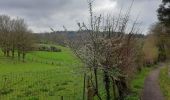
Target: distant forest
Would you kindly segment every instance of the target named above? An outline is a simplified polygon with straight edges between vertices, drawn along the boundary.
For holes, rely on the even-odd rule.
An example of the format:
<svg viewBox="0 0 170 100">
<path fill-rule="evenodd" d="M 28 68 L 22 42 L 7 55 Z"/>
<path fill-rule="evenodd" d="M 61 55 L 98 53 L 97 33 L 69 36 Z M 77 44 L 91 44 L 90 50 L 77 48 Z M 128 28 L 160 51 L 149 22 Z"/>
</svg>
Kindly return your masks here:
<svg viewBox="0 0 170 100">
<path fill-rule="evenodd" d="M 82 33 L 88 33 L 84 31 L 77 31 L 79 32 L 75 31 L 56 31 L 54 32 L 49 32 L 39 33 L 35 33 L 33 34 L 36 40 L 36 42 L 41 43 L 49 44 L 47 43 L 57 44 L 61 45 L 66 46 L 67 42 L 66 44 L 66 40 L 71 40 L 76 39 L 77 34 Z M 147 37 L 143 34 L 134 34 L 134 37 L 139 38 L 144 38 Z"/>
</svg>

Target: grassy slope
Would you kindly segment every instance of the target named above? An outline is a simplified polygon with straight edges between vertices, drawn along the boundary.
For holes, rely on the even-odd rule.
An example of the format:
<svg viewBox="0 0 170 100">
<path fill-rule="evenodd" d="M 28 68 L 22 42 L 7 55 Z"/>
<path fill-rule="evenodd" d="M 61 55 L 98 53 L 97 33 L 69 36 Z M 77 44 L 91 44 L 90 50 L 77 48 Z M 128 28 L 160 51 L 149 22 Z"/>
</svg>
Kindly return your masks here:
<svg viewBox="0 0 170 100">
<path fill-rule="evenodd" d="M 132 94 L 127 97 L 126 100 L 140 100 L 140 96 L 143 88 L 144 86 L 144 82 L 146 77 L 149 73 L 151 69 L 152 68 L 143 68 L 143 69 L 140 73 L 136 74 L 135 78 L 132 80 L 131 84 L 131 88 Z"/>
<path fill-rule="evenodd" d="M 159 81 L 161 89 L 167 100 L 170 100 L 170 76 L 168 76 L 168 72 L 169 70 L 168 69 L 170 68 L 166 67 L 164 68 L 162 68 L 160 72 Z"/>
<path fill-rule="evenodd" d="M 0 99 L 8 100 L 9 98 L 20 100 L 27 99 L 36 100 L 39 98 L 41 99 L 56 100 L 56 98 L 60 98 L 60 96 L 65 96 L 63 97 L 67 100 L 68 99 L 75 100 L 75 98 L 80 99 L 79 97 L 81 97 L 82 93 L 82 76 L 79 71 L 80 71 L 79 65 L 81 65 L 80 63 L 72 53 L 69 49 L 62 47 L 58 47 L 62 49 L 62 52 L 56 52 L 58 53 L 52 52 L 32 52 L 28 54 L 26 59 L 27 59 L 25 63 L 19 62 L 15 59 L 15 60 L 8 59 L 2 56 L 2 52 L 0 52 Z"/>
</svg>

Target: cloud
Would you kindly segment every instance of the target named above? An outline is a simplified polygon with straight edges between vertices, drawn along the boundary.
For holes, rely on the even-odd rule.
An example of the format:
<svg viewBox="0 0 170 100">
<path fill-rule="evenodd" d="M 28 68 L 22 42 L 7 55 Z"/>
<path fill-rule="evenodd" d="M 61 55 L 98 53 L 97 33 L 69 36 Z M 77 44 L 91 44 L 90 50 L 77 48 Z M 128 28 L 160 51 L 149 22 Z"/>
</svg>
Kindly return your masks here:
<svg viewBox="0 0 170 100">
<path fill-rule="evenodd" d="M 113 11 L 116 7 L 117 6 L 117 2 L 116 1 L 106 0 L 103 2 L 97 2 L 94 8 L 94 11 L 99 12 L 109 11 Z"/>
<path fill-rule="evenodd" d="M 0 14 L 5 14 L 9 15 L 13 17 L 20 17 L 25 19 L 31 29 L 35 32 L 39 32 L 50 31 L 49 27 L 52 27 L 57 30 L 62 30 L 62 26 L 64 25 L 70 30 L 77 30 L 78 28 L 76 24 L 77 21 L 82 21 L 87 22 L 89 21 L 89 17 L 87 0 L 0 0 Z M 135 0 L 135 1 L 131 15 L 132 19 L 134 19 L 140 12 L 140 19 L 143 23 L 143 27 L 146 27 L 145 31 L 146 31 L 150 24 L 154 23 L 157 20 L 156 15 L 156 9 L 157 9 L 160 2 L 159 0 Z M 123 10 L 127 11 L 127 9 L 130 5 L 132 0 L 95 0 L 94 5 L 94 10 L 96 14 L 102 13 L 108 13 L 117 14 L 122 6 L 123 6 Z"/>
</svg>

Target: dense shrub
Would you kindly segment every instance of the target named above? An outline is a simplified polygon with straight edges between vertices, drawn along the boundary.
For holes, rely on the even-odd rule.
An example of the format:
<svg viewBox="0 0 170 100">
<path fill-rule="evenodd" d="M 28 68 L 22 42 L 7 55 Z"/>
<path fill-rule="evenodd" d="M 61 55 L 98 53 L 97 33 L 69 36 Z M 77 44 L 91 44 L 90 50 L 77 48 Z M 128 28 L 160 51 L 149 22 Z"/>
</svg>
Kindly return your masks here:
<svg viewBox="0 0 170 100">
<path fill-rule="evenodd" d="M 146 39 L 144 43 L 143 49 L 144 55 L 144 61 L 147 66 L 148 66 L 155 64 L 158 60 L 158 56 L 159 52 L 156 42 L 157 44 L 157 39 L 153 34 L 149 34 L 146 38 Z"/>
<path fill-rule="evenodd" d="M 51 51 L 56 52 L 61 52 L 61 49 L 54 47 L 56 46 L 52 46 L 50 47 Z"/>
<path fill-rule="evenodd" d="M 61 49 L 58 48 L 54 46 L 51 46 L 39 45 L 37 48 L 38 51 L 42 51 L 55 52 L 61 52 Z"/>
</svg>

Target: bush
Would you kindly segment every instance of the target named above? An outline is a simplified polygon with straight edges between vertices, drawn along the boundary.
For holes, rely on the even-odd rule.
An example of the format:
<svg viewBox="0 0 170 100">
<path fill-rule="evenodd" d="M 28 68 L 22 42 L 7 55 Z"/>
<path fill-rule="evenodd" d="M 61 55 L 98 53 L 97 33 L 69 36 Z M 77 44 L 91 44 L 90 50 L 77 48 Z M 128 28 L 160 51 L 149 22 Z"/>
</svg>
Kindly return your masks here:
<svg viewBox="0 0 170 100">
<path fill-rule="evenodd" d="M 54 46 L 49 46 L 39 45 L 37 50 L 39 51 L 43 51 L 54 52 L 61 52 L 61 49 L 58 48 Z"/>
<path fill-rule="evenodd" d="M 50 48 L 52 52 L 61 52 L 61 49 L 54 47 L 56 46 L 51 46 Z"/>
<path fill-rule="evenodd" d="M 157 42 L 157 38 L 152 34 L 149 34 L 146 39 L 144 43 L 143 49 L 144 55 L 144 59 L 145 63 L 147 66 L 151 66 L 155 64 L 158 60 L 159 52 L 159 50 L 156 43 Z"/>
</svg>

